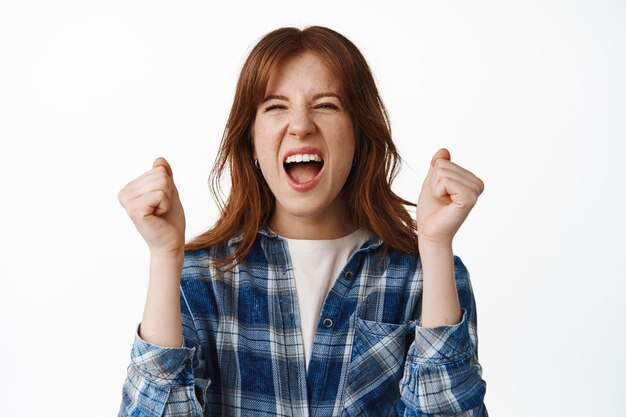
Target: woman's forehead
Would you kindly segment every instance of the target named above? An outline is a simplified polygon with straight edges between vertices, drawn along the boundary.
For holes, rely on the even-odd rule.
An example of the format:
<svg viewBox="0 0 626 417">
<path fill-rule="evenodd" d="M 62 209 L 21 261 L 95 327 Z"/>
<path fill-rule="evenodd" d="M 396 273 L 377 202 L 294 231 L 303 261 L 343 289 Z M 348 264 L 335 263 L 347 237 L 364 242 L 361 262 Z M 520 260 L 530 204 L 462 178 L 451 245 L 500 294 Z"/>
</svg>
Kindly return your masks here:
<svg viewBox="0 0 626 417">
<path fill-rule="evenodd" d="M 309 51 L 286 57 L 275 64 L 270 69 L 265 91 L 265 96 L 274 95 L 288 96 L 289 93 L 301 92 L 305 92 L 312 96 L 315 95 L 329 94 L 339 96 L 342 94 L 343 87 L 341 79 L 337 75 L 333 68 L 321 56 Z"/>
</svg>

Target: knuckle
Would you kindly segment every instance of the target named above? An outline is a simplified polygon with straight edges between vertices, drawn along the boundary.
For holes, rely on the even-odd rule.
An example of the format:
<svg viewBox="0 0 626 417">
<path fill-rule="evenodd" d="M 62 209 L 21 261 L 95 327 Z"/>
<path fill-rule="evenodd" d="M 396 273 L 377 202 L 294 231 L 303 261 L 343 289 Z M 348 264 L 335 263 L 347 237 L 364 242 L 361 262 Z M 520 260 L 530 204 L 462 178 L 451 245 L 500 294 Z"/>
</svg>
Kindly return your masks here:
<svg viewBox="0 0 626 417">
<path fill-rule="evenodd" d="M 135 207 L 128 207 L 127 210 L 128 215 L 133 219 L 139 218 L 140 216 L 139 210 Z"/>
<path fill-rule="evenodd" d="M 158 197 L 163 201 L 168 200 L 168 194 L 163 188 L 159 188 L 157 191 Z"/>
<path fill-rule="evenodd" d="M 126 208 L 131 204 L 133 195 L 130 195 L 128 190 L 125 189 L 119 193 L 118 194 L 118 199 L 121 204 L 124 208 Z"/>
<path fill-rule="evenodd" d="M 451 171 L 446 169 L 441 169 L 440 174 L 441 178 L 447 180 L 452 180 L 454 177 Z"/>
<path fill-rule="evenodd" d="M 440 169 L 445 167 L 447 162 L 450 162 L 443 158 L 440 158 L 436 160 L 434 165 L 436 169 L 437 168 Z"/>
<path fill-rule="evenodd" d="M 164 190 L 169 189 L 169 184 L 168 180 L 166 176 L 159 176 L 157 183 L 157 187 L 160 189 Z"/>
<path fill-rule="evenodd" d="M 159 199 L 164 209 L 168 209 L 170 204 L 170 200 L 169 195 L 165 190 L 161 189 L 158 190 Z"/>
</svg>

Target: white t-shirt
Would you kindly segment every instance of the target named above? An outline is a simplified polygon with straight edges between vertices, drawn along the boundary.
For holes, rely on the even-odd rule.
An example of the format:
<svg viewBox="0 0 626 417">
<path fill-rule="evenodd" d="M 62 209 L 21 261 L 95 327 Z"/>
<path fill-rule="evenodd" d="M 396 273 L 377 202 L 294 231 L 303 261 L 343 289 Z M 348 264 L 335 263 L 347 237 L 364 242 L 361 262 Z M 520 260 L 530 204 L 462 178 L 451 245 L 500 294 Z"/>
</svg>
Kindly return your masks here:
<svg viewBox="0 0 626 417">
<path fill-rule="evenodd" d="M 313 339 L 320 317 L 320 311 L 326 296 L 336 279 L 351 257 L 371 236 L 365 229 L 359 229 L 351 234 L 337 239 L 325 240 L 283 239 L 287 241 L 295 278 L 304 348 L 307 367 L 310 359 Z"/>
</svg>

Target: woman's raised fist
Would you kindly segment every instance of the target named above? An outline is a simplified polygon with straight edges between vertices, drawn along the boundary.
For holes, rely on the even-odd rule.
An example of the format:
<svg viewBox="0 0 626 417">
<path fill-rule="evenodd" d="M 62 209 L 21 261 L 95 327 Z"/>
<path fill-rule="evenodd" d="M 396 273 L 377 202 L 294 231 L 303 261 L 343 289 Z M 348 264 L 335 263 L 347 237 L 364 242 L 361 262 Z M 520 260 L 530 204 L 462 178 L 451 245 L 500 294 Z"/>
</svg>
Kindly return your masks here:
<svg viewBox="0 0 626 417">
<path fill-rule="evenodd" d="M 153 163 L 153 168 L 130 182 L 118 193 L 118 199 L 135 225 L 141 235 L 148 245 L 152 254 L 158 254 L 164 256 L 179 256 L 184 253 L 185 235 L 185 216 L 173 178 L 172 170 L 168 162 L 163 158 L 159 157 Z"/>
</svg>

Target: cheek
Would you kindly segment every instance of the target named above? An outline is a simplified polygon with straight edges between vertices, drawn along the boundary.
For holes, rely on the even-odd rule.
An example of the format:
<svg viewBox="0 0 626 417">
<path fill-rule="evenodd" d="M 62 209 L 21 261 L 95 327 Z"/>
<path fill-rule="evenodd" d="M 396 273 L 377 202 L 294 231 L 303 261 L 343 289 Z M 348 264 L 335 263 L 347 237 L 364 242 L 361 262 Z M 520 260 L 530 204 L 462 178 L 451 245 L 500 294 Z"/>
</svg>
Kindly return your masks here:
<svg viewBox="0 0 626 417">
<path fill-rule="evenodd" d="M 273 138 L 269 132 L 266 132 L 261 129 L 257 128 L 255 132 L 254 131 L 253 142 L 254 152 L 255 158 L 261 161 L 265 161 L 266 167 L 269 168 L 271 161 L 275 160 L 278 154 L 278 150 L 277 141 L 273 140 Z"/>
<path fill-rule="evenodd" d="M 252 130 L 252 134 L 255 146 L 261 147 L 268 143 L 272 136 L 271 133 L 272 131 L 270 127 L 267 123 L 257 122 L 254 126 Z"/>
<path fill-rule="evenodd" d="M 262 125 L 256 124 L 255 125 L 252 130 L 252 141 L 255 157 L 260 158 L 266 152 L 267 144 L 267 135 L 264 131 Z"/>
<path fill-rule="evenodd" d="M 343 130 L 342 135 L 344 139 L 342 142 L 343 151 L 343 155 L 345 155 L 345 158 L 349 160 L 350 164 L 355 154 L 356 148 L 356 141 L 352 127 L 348 126 Z"/>
<path fill-rule="evenodd" d="M 336 150 L 336 154 L 340 156 L 337 165 L 340 170 L 340 175 L 347 178 L 352 170 L 352 163 L 354 158 L 355 152 L 355 143 L 351 131 L 343 133 L 346 135 L 342 136 L 343 141 L 339 142 L 339 146 Z"/>
</svg>

